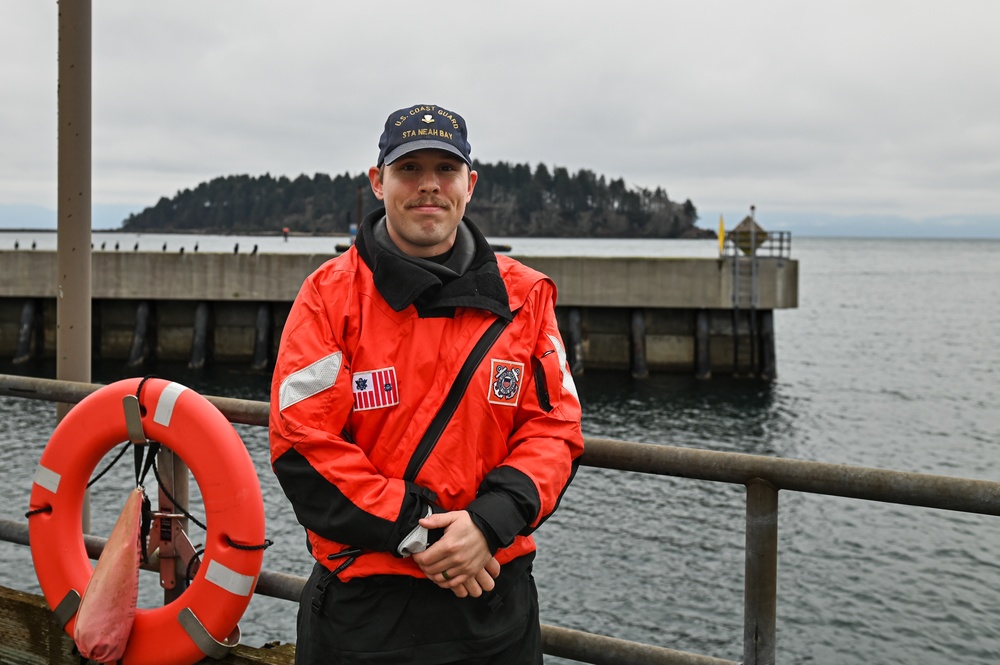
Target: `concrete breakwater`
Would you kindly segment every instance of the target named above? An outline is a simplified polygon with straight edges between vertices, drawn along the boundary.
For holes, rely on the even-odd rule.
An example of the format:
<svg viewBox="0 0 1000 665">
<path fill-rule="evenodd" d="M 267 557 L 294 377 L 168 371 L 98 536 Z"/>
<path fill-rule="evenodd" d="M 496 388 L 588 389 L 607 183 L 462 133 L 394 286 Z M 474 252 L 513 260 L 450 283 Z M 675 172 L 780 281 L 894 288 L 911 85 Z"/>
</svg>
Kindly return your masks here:
<svg viewBox="0 0 1000 665">
<path fill-rule="evenodd" d="M 767 378 L 775 375 L 773 311 L 798 307 L 798 261 L 784 257 L 725 257 L 718 258 L 560 257 L 515 257 L 552 277 L 559 290 L 557 313 L 572 367 L 578 373 L 590 368 L 629 370 L 638 377 L 650 372 L 693 373 L 702 377 L 718 374 L 751 374 Z M 186 361 L 195 366 L 208 362 L 247 362 L 263 369 L 272 361 L 288 310 L 304 278 L 329 258 L 329 254 L 267 254 L 100 252 L 92 255 L 92 340 L 94 357 L 123 360 L 138 366 L 155 358 Z M 20 361 L 54 355 L 58 286 L 55 251 L 0 251 L 0 356 Z"/>
</svg>

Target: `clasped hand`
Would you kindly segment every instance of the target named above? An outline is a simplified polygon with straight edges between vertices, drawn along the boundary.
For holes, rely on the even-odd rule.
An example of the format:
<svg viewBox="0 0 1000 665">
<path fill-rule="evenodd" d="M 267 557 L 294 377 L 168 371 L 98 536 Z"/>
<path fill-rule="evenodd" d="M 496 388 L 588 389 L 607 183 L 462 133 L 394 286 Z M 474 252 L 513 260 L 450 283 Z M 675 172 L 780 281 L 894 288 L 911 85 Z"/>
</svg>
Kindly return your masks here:
<svg viewBox="0 0 1000 665">
<path fill-rule="evenodd" d="M 428 529 L 444 529 L 444 535 L 425 551 L 413 554 L 412 558 L 430 580 L 442 588 L 451 589 L 459 598 L 478 597 L 494 588 L 494 579 L 499 575 L 500 565 L 490 553 L 485 537 L 472 521 L 468 511 L 461 510 L 451 512 L 434 514 L 420 520 L 420 525 Z"/>
</svg>

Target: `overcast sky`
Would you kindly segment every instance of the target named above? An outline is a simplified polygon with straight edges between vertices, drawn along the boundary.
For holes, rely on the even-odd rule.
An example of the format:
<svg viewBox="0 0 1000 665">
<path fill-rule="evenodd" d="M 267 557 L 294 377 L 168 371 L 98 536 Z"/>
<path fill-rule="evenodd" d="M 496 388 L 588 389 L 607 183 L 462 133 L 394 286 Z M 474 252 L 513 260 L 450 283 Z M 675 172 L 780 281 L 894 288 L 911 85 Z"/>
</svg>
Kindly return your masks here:
<svg viewBox="0 0 1000 665">
<path fill-rule="evenodd" d="M 104 0 L 93 3 L 93 202 L 143 207 L 216 176 L 234 174 L 360 173 L 376 160 L 378 135 L 389 112 L 418 102 L 441 105 L 465 115 L 476 159 L 585 168 L 635 186 L 664 187 L 673 200 L 693 200 L 705 224 L 756 203 L 760 219 L 772 213 L 890 216 L 910 218 L 983 216 L 1000 222 L 1000 3 L 993 0 L 808 2 L 767 0 L 633 1 L 551 0 L 435 3 L 226 0 L 177 0 L 162 3 Z M 0 203 L 56 207 L 57 3 L 53 0 L 0 0 Z"/>
</svg>

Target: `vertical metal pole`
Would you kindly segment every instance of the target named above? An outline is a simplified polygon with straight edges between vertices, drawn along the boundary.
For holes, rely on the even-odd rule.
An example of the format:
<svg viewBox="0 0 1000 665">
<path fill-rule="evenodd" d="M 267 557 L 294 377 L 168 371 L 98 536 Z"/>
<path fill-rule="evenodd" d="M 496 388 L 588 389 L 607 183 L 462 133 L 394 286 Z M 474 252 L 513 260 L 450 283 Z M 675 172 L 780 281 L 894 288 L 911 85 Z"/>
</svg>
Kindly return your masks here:
<svg viewBox="0 0 1000 665">
<path fill-rule="evenodd" d="M 57 379 L 89 383 L 91 379 L 91 73 L 92 0 L 60 1 L 58 12 L 58 103 L 57 282 Z M 86 534 L 90 528 L 89 499 L 85 499 L 82 528 Z M 57 419 L 61 420 L 72 405 L 57 404 Z"/>
<path fill-rule="evenodd" d="M 778 489 L 763 480 L 755 480 L 747 484 L 745 591 L 744 628 L 744 665 L 771 665 L 775 664 L 777 575 L 778 541 L 777 537 Z"/>
</svg>

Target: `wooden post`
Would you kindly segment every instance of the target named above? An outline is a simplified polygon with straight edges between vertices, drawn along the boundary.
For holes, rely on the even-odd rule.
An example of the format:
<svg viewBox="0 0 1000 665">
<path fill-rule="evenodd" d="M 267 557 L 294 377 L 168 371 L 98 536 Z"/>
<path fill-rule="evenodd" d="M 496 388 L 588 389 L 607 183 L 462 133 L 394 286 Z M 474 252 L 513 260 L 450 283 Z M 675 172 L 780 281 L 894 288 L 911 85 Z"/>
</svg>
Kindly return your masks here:
<svg viewBox="0 0 1000 665">
<path fill-rule="evenodd" d="M 88 383 L 91 379 L 91 281 L 92 121 L 92 4 L 91 0 L 76 0 L 58 5 L 57 166 L 57 275 L 56 379 Z M 84 495 L 83 530 L 86 534 L 90 528 L 89 495 Z M 57 421 L 62 419 L 73 405 L 56 404 Z"/>
<path fill-rule="evenodd" d="M 776 654 L 776 618 L 778 535 L 778 489 L 763 480 L 755 480 L 747 484 L 744 627 L 744 665 L 774 665 Z"/>
<path fill-rule="evenodd" d="M 57 379 L 89 383 L 91 375 L 91 150 L 91 63 L 92 59 L 91 38 L 92 9 L 90 0 L 59 3 L 58 87 L 58 113 L 57 294 Z"/>
</svg>

